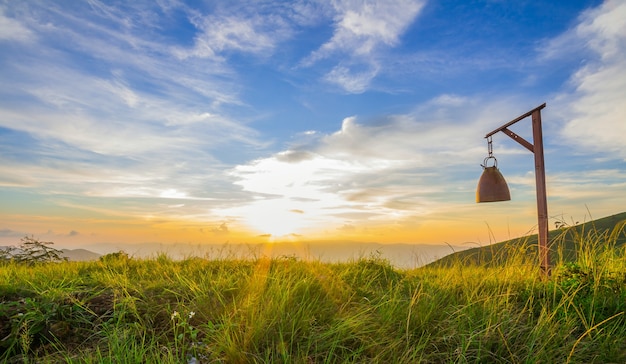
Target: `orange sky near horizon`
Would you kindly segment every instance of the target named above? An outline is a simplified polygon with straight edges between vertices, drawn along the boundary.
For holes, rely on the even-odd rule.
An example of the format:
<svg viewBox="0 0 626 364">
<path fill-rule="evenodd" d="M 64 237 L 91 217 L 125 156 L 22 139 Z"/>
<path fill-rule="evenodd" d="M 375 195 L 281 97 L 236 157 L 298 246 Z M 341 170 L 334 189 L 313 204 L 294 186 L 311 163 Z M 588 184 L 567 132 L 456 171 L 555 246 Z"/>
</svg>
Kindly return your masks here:
<svg viewBox="0 0 626 364">
<path fill-rule="evenodd" d="M 207 244 L 245 244 L 285 242 L 329 241 L 455 245 L 467 244 L 484 245 L 534 233 L 536 228 L 536 217 L 533 205 L 523 203 L 506 202 L 502 203 L 477 204 L 471 203 L 457 206 L 457 215 L 444 212 L 426 217 L 416 217 L 359 224 L 328 226 L 321 228 L 313 226 L 303 226 L 302 221 L 292 220 L 295 225 L 289 226 L 290 221 L 264 219 L 263 228 L 258 229 L 243 222 L 216 222 L 212 224 L 199 220 L 150 216 L 106 215 L 99 213 L 80 212 L 70 209 L 72 213 L 65 215 L 60 210 L 55 214 L 38 215 L 34 214 L 14 215 L 4 211 L 0 216 L 4 222 L 41 240 L 54 242 L 57 246 L 65 248 L 77 248 L 85 245 L 103 243 L 136 244 L 150 242 L 200 245 Z M 0 237 L 0 245 L 18 245 L 20 235 Z M 573 218 L 565 218 L 565 222 L 574 223 Z M 300 213 L 293 213 L 308 222 Z"/>
</svg>

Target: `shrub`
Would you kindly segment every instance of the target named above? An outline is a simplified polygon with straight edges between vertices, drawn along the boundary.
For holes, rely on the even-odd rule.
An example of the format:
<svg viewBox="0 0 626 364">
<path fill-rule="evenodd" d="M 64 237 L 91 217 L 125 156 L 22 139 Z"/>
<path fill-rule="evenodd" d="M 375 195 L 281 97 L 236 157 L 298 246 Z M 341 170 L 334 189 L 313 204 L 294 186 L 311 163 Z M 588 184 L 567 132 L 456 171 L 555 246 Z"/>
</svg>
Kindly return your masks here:
<svg viewBox="0 0 626 364">
<path fill-rule="evenodd" d="M 106 263 L 117 262 L 126 262 L 130 259 L 129 255 L 125 252 L 121 250 L 120 251 L 111 253 L 104 255 L 99 258 L 100 262 Z"/>
<path fill-rule="evenodd" d="M 12 260 L 18 263 L 23 263 L 31 265 L 49 262 L 59 262 L 66 261 L 67 257 L 63 257 L 63 252 L 50 246 L 54 242 L 43 242 L 33 237 L 26 236 L 21 239 L 21 243 L 19 247 L 7 247 L 0 252 L 0 261 L 8 261 Z"/>
</svg>

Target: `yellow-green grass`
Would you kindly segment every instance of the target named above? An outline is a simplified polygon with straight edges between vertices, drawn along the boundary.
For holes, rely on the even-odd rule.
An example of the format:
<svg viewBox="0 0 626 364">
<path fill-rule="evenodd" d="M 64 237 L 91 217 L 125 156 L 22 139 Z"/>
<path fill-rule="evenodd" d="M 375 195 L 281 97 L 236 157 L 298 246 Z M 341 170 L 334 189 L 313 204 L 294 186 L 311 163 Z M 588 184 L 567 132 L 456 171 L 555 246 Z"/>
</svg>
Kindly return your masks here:
<svg viewBox="0 0 626 364">
<path fill-rule="evenodd" d="M 625 233 L 622 224 L 610 232 L 577 234 L 577 260 L 556 260 L 552 276 L 546 279 L 523 249 L 508 252 L 505 264 L 485 266 L 457 263 L 400 271 L 375 255 L 350 262 L 333 264 L 289 258 L 213 259 L 191 258 L 176 262 L 163 254 L 153 259 L 134 259 L 118 253 L 95 262 L 68 262 L 32 265 L 0 264 L 0 362 L 139 363 L 242 363 L 626 363 L 626 257 L 623 248 L 614 246 L 614 240 Z"/>
</svg>

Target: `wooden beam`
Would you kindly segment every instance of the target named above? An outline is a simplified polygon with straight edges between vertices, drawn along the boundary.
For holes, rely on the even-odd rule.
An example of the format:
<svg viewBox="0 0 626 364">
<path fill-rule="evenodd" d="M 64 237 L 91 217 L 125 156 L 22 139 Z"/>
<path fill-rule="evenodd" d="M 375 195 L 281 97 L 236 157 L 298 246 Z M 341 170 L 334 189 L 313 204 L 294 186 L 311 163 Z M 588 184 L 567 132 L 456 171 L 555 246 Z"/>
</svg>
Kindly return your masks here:
<svg viewBox="0 0 626 364">
<path fill-rule="evenodd" d="M 534 112 L 542 109 L 546 107 L 546 103 L 543 103 L 543 104 L 514 119 L 511 121 L 496 129 L 491 132 L 486 134 L 485 138 L 487 138 L 492 135 L 507 128 L 512 125 L 525 118 L 529 116 Z"/>
<path fill-rule="evenodd" d="M 529 150 L 530 152 L 534 153 L 534 148 L 533 144 L 530 143 L 520 136 L 506 128 L 505 128 L 501 130 L 501 131 L 523 146 Z"/>
</svg>

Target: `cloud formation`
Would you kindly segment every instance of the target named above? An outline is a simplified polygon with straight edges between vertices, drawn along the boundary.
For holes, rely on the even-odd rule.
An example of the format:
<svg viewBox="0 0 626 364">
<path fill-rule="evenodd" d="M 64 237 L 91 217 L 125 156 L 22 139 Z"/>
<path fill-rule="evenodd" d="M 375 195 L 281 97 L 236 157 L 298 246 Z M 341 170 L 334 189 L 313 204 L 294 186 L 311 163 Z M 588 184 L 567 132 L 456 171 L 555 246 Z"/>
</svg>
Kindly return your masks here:
<svg viewBox="0 0 626 364">
<path fill-rule="evenodd" d="M 29 42 L 33 41 L 35 36 L 34 33 L 20 22 L 16 20 L 5 15 L 5 9 L 2 7 L 0 7 L 0 41 L 6 41 Z"/>
<path fill-rule="evenodd" d="M 263 31 L 266 24 L 262 23 L 265 19 L 261 17 L 245 18 L 228 17 L 224 18 L 213 16 L 209 16 L 197 22 L 196 26 L 203 32 L 195 37 L 194 46 L 189 55 L 205 58 L 214 58 L 221 59 L 222 52 L 237 51 L 245 53 L 261 54 L 264 52 L 271 52 L 276 45 L 277 39 L 277 35 Z M 179 54 L 185 56 L 184 51 Z"/>
<path fill-rule="evenodd" d="M 307 62 L 314 62 L 329 56 L 335 52 L 348 53 L 353 52 L 360 56 L 368 56 L 379 47 L 383 45 L 392 46 L 396 44 L 400 35 L 414 19 L 423 6 L 425 2 L 412 0 L 396 2 L 392 4 L 383 4 L 375 1 L 357 2 L 349 1 L 338 1 L 333 3 L 336 14 L 334 18 L 335 28 L 332 38 L 311 55 Z"/>
<path fill-rule="evenodd" d="M 2 228 L 4 229 L 0 229 L 0 237 L 8 237 L 12 238 L 17 237 L 22 237 L 26 235 L 27 234 L 18 231 L 10 230 L 12 229 Z"/>
<path fill-rule="evenodd" d="M 353 220 L 369 224 L 385 223 L 435 212 L 439 202 L 457 201 L 466 193 L 471 197 L 474 181 L 468 182 L 467 175 L 473 176 L 473 171 L 485 153 L 479 132 L 467 134 L 467 130 L 480 130 L 485 121 L 478 119 L 468 120 L 461 125 L 456 125 L 447 120 L 456 120 L 452 115 L 461 115 L 469 109 L 481 114 L 471 101 L 450 95 L 443 95 L 413 114 L 395 116 L 366 123 L 359 122 L 357 117 L 346 117 L 341 124 L 341 129 L 326 135 L 318 134 L 316 139 L 304 145 L 296 143 L 291 149 L 235 167 L 231 173 L 243 190 L 252 194 L 253 199 L 248 206 L 244 204 L 230 214 L 245 215 L 248 209 L 272 208 L 274 212 L 279 208 L 285 211 L 304 211 L 309 221 L 339 228 L 345 224 L 353 225 Z M 447 170 L 456 169 L 460 175 L 450 176 Z M 257 213 L 250 213 L 251 220 L 256 217 Z"/>
<path fill-rule="evenodd" d="M 337 54 L 342 55 L 343 61 L 333 67 L 323 78 L 328 82 L 338 85 L 350 93 L 363 93 L 380 70 L 379 59 L 380 53 L 398 44 L 399 38 L 413 21 L 425 4 L 423 0 L 406 0 L 389 3 L 384 3 L 376 1 L 367 1 L 363 2 L 348 0 L 333 2 L 335 13 L 334 20 L 334 32 L 332 38 L 303 60 L 303 65 L 308 66 Z"/>
<path fill-rule="evenodd" d="M 626 150 L 623 135 L 626 135 L 626 113 L 626 104 L 623 97 L 623 90 L 626 90 L 626 33 L 626 3 L 619 1 L 607 1 L 598 7 L 587 11 L 582 15 L 580 24 L 572 31 L 594 56 L 572 76 L 571 82 L 574 89 L 571 95 L 564 96 L 567 101 L 560 105 L 568 110 L 565 114 L 568 119 L 562 135 L 572 143 L 594 152 L 611 153 L 626 160 Z"/>
</svg>

